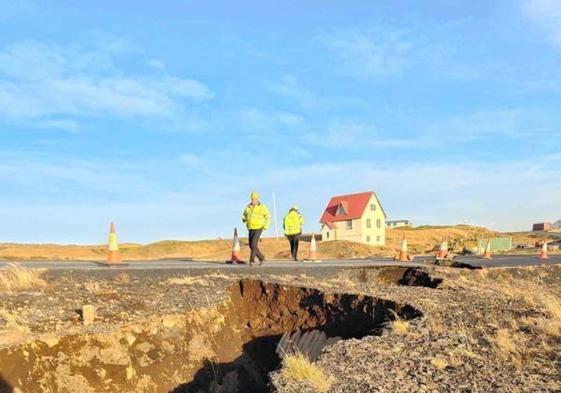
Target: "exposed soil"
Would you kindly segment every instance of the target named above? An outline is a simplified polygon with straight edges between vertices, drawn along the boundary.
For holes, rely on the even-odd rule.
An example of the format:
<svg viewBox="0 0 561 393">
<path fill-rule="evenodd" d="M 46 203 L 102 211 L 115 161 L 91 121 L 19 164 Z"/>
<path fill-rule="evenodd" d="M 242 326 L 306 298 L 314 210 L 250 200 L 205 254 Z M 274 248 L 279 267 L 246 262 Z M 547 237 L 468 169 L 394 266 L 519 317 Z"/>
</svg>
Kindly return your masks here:
<svg viewBox="0 0 561 393">
<path fill-rule="evenodd" d="M 354 294 L 325 293 L 316 289 L 282 285 L 247 279 L 229 285 L 226 300 L 210 307 L 192 310 L 184 314 L 164 315 L 157 320 L 144 321 L 138 325 L 124 325 L 111 331 L 45 337 L 18 345 L 12 345 L 0 351 L 0 367 L 6 383 L 16 385 L 25 392 L 62 391 L 76 391 L 78 385 L 83 392 L 143 391 L 166 392 L 264 392 L 269 390 L 267 374 L 279 366 L 279 359 L 275 351 L 276 345 L 284 332 L 318 329 L 326 333 L 327 337 L 359 338 L 380 333 L 385 323 L 396 318 L 410 319 L 420 317 L 421 313 L 412 307 L 387 300 Z"/>
<path fill-rule="evenodd" d="M 113 271 L 52 272 L 44 275 L 48 286 L 14 293 L 0 293 L 0 392 L 196 392 L 274 391 L 279 393 L 314 392 L 305 381 L 288 379 L 279 371 L 274 346 L 280 335 L 285 331 L 319 329 L 346 339 L 325 348 L 315 364 L 335 379 L 329 393 L 403 392 L 561 392 L 561 377 L 558 367 L 561 362 L 561 268 L 556 265 L 522 269 L 473 270 L 430 267 L 419 269 L 394 268 L 312 270 L 308 271 L 287 269 L 282 275 L 260 273 L 256 268 L 235 276 L 179 271 L 130 271 L 127 275 Z M 97 317 L 92 325 L 84 326 L 77 311 L 86 303 L 96 306 Z"/>
</svg>

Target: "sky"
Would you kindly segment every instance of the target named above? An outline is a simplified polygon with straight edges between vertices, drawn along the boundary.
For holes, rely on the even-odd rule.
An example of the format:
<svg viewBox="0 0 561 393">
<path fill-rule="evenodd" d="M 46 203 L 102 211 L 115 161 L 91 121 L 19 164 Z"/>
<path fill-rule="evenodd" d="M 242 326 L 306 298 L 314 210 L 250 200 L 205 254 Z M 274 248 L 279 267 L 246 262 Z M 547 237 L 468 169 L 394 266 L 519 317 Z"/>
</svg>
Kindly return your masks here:
<svg viewBox="0 0 561 393">
<path fill-rule="evenodd" d="M 260 191 L 263 202 L 272 209 L 274 192 L 279 219 L 296 203 L 307 219 L 306 232 L 318 231 L 320 214 L 332 195 L 372 190 L 377 193 L 389 219 L 407 218 L 418 224 L 474 224 L 498 230 L 528 230 L 533 222 L 561 220 L 561 2 L 554 0 L 430 0 L 267 1 L 247 0 L 78 1 L 0 0 L 0 242 L 102 243 L 106 240 L 109 221 L 115 220 L 120 241 L 150 242 L 162 239 L 197 239 L 230 237 L 252 190 Z"/>
</svg>

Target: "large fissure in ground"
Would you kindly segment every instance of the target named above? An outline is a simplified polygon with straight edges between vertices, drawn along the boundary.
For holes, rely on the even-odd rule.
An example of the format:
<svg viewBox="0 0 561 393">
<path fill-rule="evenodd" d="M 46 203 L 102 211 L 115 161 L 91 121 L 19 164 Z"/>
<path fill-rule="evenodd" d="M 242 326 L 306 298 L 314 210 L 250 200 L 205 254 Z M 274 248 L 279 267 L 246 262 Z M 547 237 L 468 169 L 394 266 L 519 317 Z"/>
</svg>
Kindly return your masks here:
<svg viewBox="0 0 561 393">
<path fill-rule="evenodd" d="M 26 392 L 58 391 L 62 392 L 195 392 L 268 392 L 267 373 L 278 367 L 280 360 L 276 352 L 277 344 L 284 332 L 320 330 L 329 337 L 358 338 L 378 334 L 387 322 L 396 318 L 409 319 L 419 317 L 421 313 L 409 305 L 363 295 L 349 294 L 328 294 L 316 289 L 288 286 L 254 280 L 243 280 L 229 287 L 229 299 L 213 307 L 190 311 L 182 315 L 165 316 L 141 326 L 129 327 L 108 333 L 69 336 L 54 340 L 35 341 L 0 351 L 0 371 L 9 386 L 17 387 Z"/>
</svg>

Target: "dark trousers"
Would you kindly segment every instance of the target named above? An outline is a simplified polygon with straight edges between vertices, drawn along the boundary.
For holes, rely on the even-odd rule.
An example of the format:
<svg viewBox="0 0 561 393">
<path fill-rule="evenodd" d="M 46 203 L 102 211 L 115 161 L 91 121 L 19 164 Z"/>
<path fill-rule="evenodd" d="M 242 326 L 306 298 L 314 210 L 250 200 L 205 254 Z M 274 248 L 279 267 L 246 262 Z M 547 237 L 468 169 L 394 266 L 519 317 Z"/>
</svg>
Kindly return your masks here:
<svg viewBox="0 0 561 393">
<path fill-rule="evenodd" d="M 293 260 L 297 260 L 298 251 L 299 245 L 300 234 L 296 234 L 294 235 L 287 235 L 290 244 L 291 254 Z"/>
<path fill-rule="evenodd" d="M 262 233 L 264 229 L 258 229 L 256 230 L 249 230 L 249 234 L 248 238 L 249 242 L 249 246 L 251 250 L 249 262 L 254 263 L 256 255 L 260 261 L 264 261 L 265 257 L 259 249 L 259 240 Z"/>
</svg>

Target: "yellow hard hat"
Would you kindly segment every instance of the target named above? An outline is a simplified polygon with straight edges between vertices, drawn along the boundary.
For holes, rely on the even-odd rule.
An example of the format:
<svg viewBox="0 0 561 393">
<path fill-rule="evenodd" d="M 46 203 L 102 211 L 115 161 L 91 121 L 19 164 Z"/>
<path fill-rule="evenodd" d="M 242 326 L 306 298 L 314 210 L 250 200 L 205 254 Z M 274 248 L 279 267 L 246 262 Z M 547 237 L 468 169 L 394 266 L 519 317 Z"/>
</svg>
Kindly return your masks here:
<svg viewBox="0 0 561 393">
<path fill-rule="evenodd" d="M 250 193 L 250 199 L 256 199 L 256 200 L 260 199 L 260 196 L 258 192 L 254 191 Z"/>
</svg>

